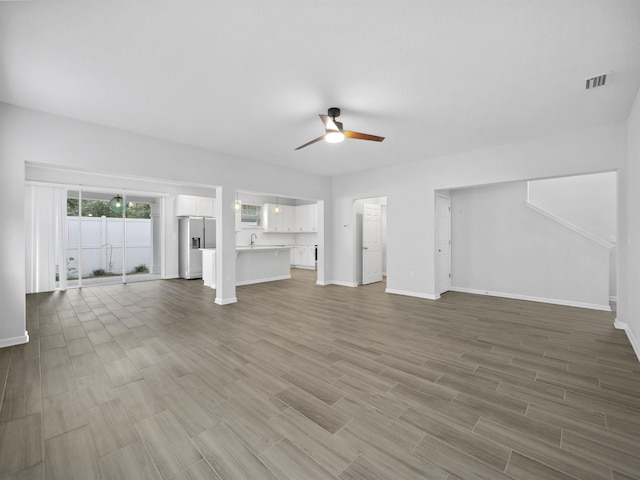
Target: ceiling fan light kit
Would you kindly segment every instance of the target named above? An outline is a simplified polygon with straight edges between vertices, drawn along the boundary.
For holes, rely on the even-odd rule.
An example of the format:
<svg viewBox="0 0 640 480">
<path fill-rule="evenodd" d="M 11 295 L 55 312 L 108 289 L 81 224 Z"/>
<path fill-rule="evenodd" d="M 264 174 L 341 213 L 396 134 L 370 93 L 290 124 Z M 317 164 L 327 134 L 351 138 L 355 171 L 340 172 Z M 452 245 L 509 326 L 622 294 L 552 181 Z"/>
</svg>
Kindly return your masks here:
<svg viewBox="0 0 640 480">
<path fill-rule="evenodd" d="M 328 109 L 328 115 L 319 115 L 325 127 L 325 134 L 296 148 L 295 150 L 299 150 L 319 141 L 324 139 L 327 143 L 337 143 L 342 142 L 345 138 L 382 142 L 384 137 L 345 130 L 344 131 L 342 122 L 337 122 L 336 118 L 340 116 L 340 108 L 333 107 Z"/>
<path fill-rule="evenodd" d="M 345 137 L 343 132 L 341 131 L 328 131 L 326 135 L 325 136 L 325 140 L 329 143 L 338 143 L 343 141 Z"/>
</svg>

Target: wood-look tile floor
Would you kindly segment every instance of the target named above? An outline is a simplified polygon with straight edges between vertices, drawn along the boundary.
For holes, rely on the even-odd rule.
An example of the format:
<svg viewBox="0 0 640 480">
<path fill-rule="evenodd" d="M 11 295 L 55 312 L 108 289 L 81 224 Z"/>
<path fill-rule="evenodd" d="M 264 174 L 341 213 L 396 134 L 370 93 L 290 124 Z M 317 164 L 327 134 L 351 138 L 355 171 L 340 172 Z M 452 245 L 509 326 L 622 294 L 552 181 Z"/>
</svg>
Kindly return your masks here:
<svg viewBox="0 0 640 480">
<path fill-rule="evenodd" d="M 214 292 L 197 281 L 174 280 L 88 288 L 27 296 L 29 344 L 0 350 L 0 478 L 29 480 L 154 479 L 194 480 L 207 479 L 385 480 L 420 479 L 640 479 L 640 365 L 623 333 L 614 329 L 610 313 L 449 292 L 438 302 L 385 294 L 383 283 L 357 288 L 314 285 L 315 272 L 295 270 L 291 280 L 238 288 L 239 303 L 222 307 L 214 304 Z"/>
</svg>

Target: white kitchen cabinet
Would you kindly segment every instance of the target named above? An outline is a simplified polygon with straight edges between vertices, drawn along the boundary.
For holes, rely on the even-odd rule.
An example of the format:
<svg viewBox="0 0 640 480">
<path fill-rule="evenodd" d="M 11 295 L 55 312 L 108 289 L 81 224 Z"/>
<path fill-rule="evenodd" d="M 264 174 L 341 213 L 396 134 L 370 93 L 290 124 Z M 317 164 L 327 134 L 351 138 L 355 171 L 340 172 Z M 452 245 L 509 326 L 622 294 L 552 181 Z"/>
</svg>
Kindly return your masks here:
<svg viewBox="0 0 640 480">
<path fill-rule="evenodd" d="M 205 197 L 198 197 L 198 206 L 197 208 L 198 212 L 197 216 L 201 216 L 206 217 L 215 218 L 215 198 Z"/>
<path fill-rule="evenodd" d="M 277 214 L 274 211 L 275 204 L 265 203 L 262 208 L 262 224 L 264 232 L 282 232 L 283 224 L 283 218 L 281 213 Z"/>
<path fill-rule="evenodd" d="M 307 212 L 306 205 L 294 206 L 295 211 L 294 226 L 295 232 L 303 232 L 305 226 L 307 222 Z"/>
<path fill-rule="evenodd" d="M 298 245 L 292 248 L 291 261 L 292 266 L 300 268 L 315 268 L 315 246 Z"/>
<path fill-rule="evenodd" d="M 262 224 L 264 232 L 289 232 L 293 233 L 295 230 L 295 216 L 294 207 L 289 205 L 278 205 L 280 208 L 280 213 L 277 214 L 273 211 L 276 205 L 271 203 L 264 203 L 262 209 Z"/>
<path fill-rule="evenodd" d="M 281 205 L 280 208 L 281 208 L 282 224 L 282 232 L 291 232 L 291 233 L 295 232 L 295 207 L 287 205 Z"/>
<path fill-rule="evenodd" d="M 204 285 L 214 289 L 216 288 L 216 249 L 202 249 L 202 277 Z"/>
<path fill-rule="evenodd" d="M 185 216 L 206 217 L 215 218 L 215 198 L 186 195 L 178 195 L 176 198 L 176 216 Z"/>
<path fill-rule="evenodd" d="M 309 232 L 317 232 L 317 204 L 311 204 L 307 206 L 307 227 Z"/>
<path fill-rule="evenodd" d="M 295 222 L 294 231 L 300 233 L 317 232 L 317 204 L 312 204 L 308 205 L 300 205 L 295 207 Z"/>
<path fill-rule="evenodd" d="M 279 205 L 281 210 L 279 214 L 274 213 L 275 204 L 271 203 L 264 203 L 262 209 L 262 224 L 264 232 L 293 233 L 310 233 L 317 232 L 317 204 L 295 206 L 285 205 Z"/>
<path fill-rule="evenodd" d="M 297 246 L 296 249 L 296 265 L 301 266 L 306 266 L 306 264 L 308 260 L 308 247 L 306 246 Z"/>
<path fill-rule="evenodd" d="M 307 263 L 306 265 L 311 268 L 315 268 L 316 266 L 315 254 L 316 248 L 315 246 L 309 246 L 308 249 Z"/>
</svg>

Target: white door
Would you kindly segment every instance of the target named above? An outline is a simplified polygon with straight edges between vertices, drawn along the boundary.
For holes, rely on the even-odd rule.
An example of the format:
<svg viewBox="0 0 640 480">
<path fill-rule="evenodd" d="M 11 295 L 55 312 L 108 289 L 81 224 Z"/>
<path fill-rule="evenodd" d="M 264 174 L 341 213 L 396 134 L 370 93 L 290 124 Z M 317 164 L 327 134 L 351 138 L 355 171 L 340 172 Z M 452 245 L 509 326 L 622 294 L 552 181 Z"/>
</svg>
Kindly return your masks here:
<svg viewBox="0 0 640 480">
<path fill-rule="evenodd" d="M 450 290 L 451 286 L 451 223 L 450 198 L 444 195 L 438 194 L 436 198 L 436 254 L 437 276 L 437 293 L 439 294 Z"/>
<path fill-rule="evenodd" d="M 381 206 L 379 205 L 364 203 L 363 220 L 362 260 L 363 270 L 362 285 L 382 281 L 382 256 L 381 233 L 382 222 L 381 221 Z"/>
</svg>

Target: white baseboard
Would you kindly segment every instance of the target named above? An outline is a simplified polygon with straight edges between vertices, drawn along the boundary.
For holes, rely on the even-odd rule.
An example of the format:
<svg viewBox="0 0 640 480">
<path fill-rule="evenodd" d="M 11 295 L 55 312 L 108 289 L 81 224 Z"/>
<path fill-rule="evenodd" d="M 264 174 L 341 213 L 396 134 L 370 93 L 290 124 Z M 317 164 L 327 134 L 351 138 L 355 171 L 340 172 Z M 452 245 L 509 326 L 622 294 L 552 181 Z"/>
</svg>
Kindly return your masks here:
<svg viewBox="0 0 640 480">
<path fill-rule="evenodd" d="M 623 330 L 626 334 L 633 349 L 639 361 L 640 361 L 640 343 L 636 338 L 632 330 L 631 330 L 626 322 L 622 322 L 617 319 L 614 322 L 614 327 L 617 329 Z"/>
<path fill-rule="evenodd" d="M 440 298 L 440 295 L 427 294 L 418 292 L 407 291 L 387 288 L 385 289 L 385 293 L 401 295 L 408 296 L 425 299 L 432 300 L 436 300 Z"/>
<path fill-rule="evenodd" d="M 215 303 L 219 305 L 226 305 L 230 304 L 237 303 L 237 297 L 230 297 L 232 298 L 227 298 L 223 299 L 217 298 L 215 299 Z"/>
<path fill-rule="evenodd" d="M 3 339 L 0 339 L 0 348 L 8 347 L 28 343 L 29 341 L 29 336 L 26 330 L 23 336 L 12 337 Z"/>
<path fill-rule="evenodd" d="M 358 286 L 357 282 L 349 282 L 337 281 L 335 280 L 328 283 L 332 284 L 346 287 L 356 287 Z"/>
<path fill-rule="evenodd" d="M 512 299 L 529 301 L 582 308 L 604 311 L 612 311 L 609 305 L 596 304 L 549 298 L 524 295 L 489 291 L 451 286 L 450 291 L 499 297 Z"/>
<path fill-rule="evenodd" d="M 288 275 L 285 275 L 274 277 L 259 279 L 248 280 L 244 281 L 236 282 L 236 286 L 240 286 L 245 285 L 275 281 L 288 279 L 292 278 L 290 274 L 286 274 Z"/>
<path fill-rule="evenodd" d="M 331 285 L 332 283 L 333 282 L 323 281 L 318 280 L 317 282 L 316 280 L 316 285 L 323 286 Z"/>
</svg>

